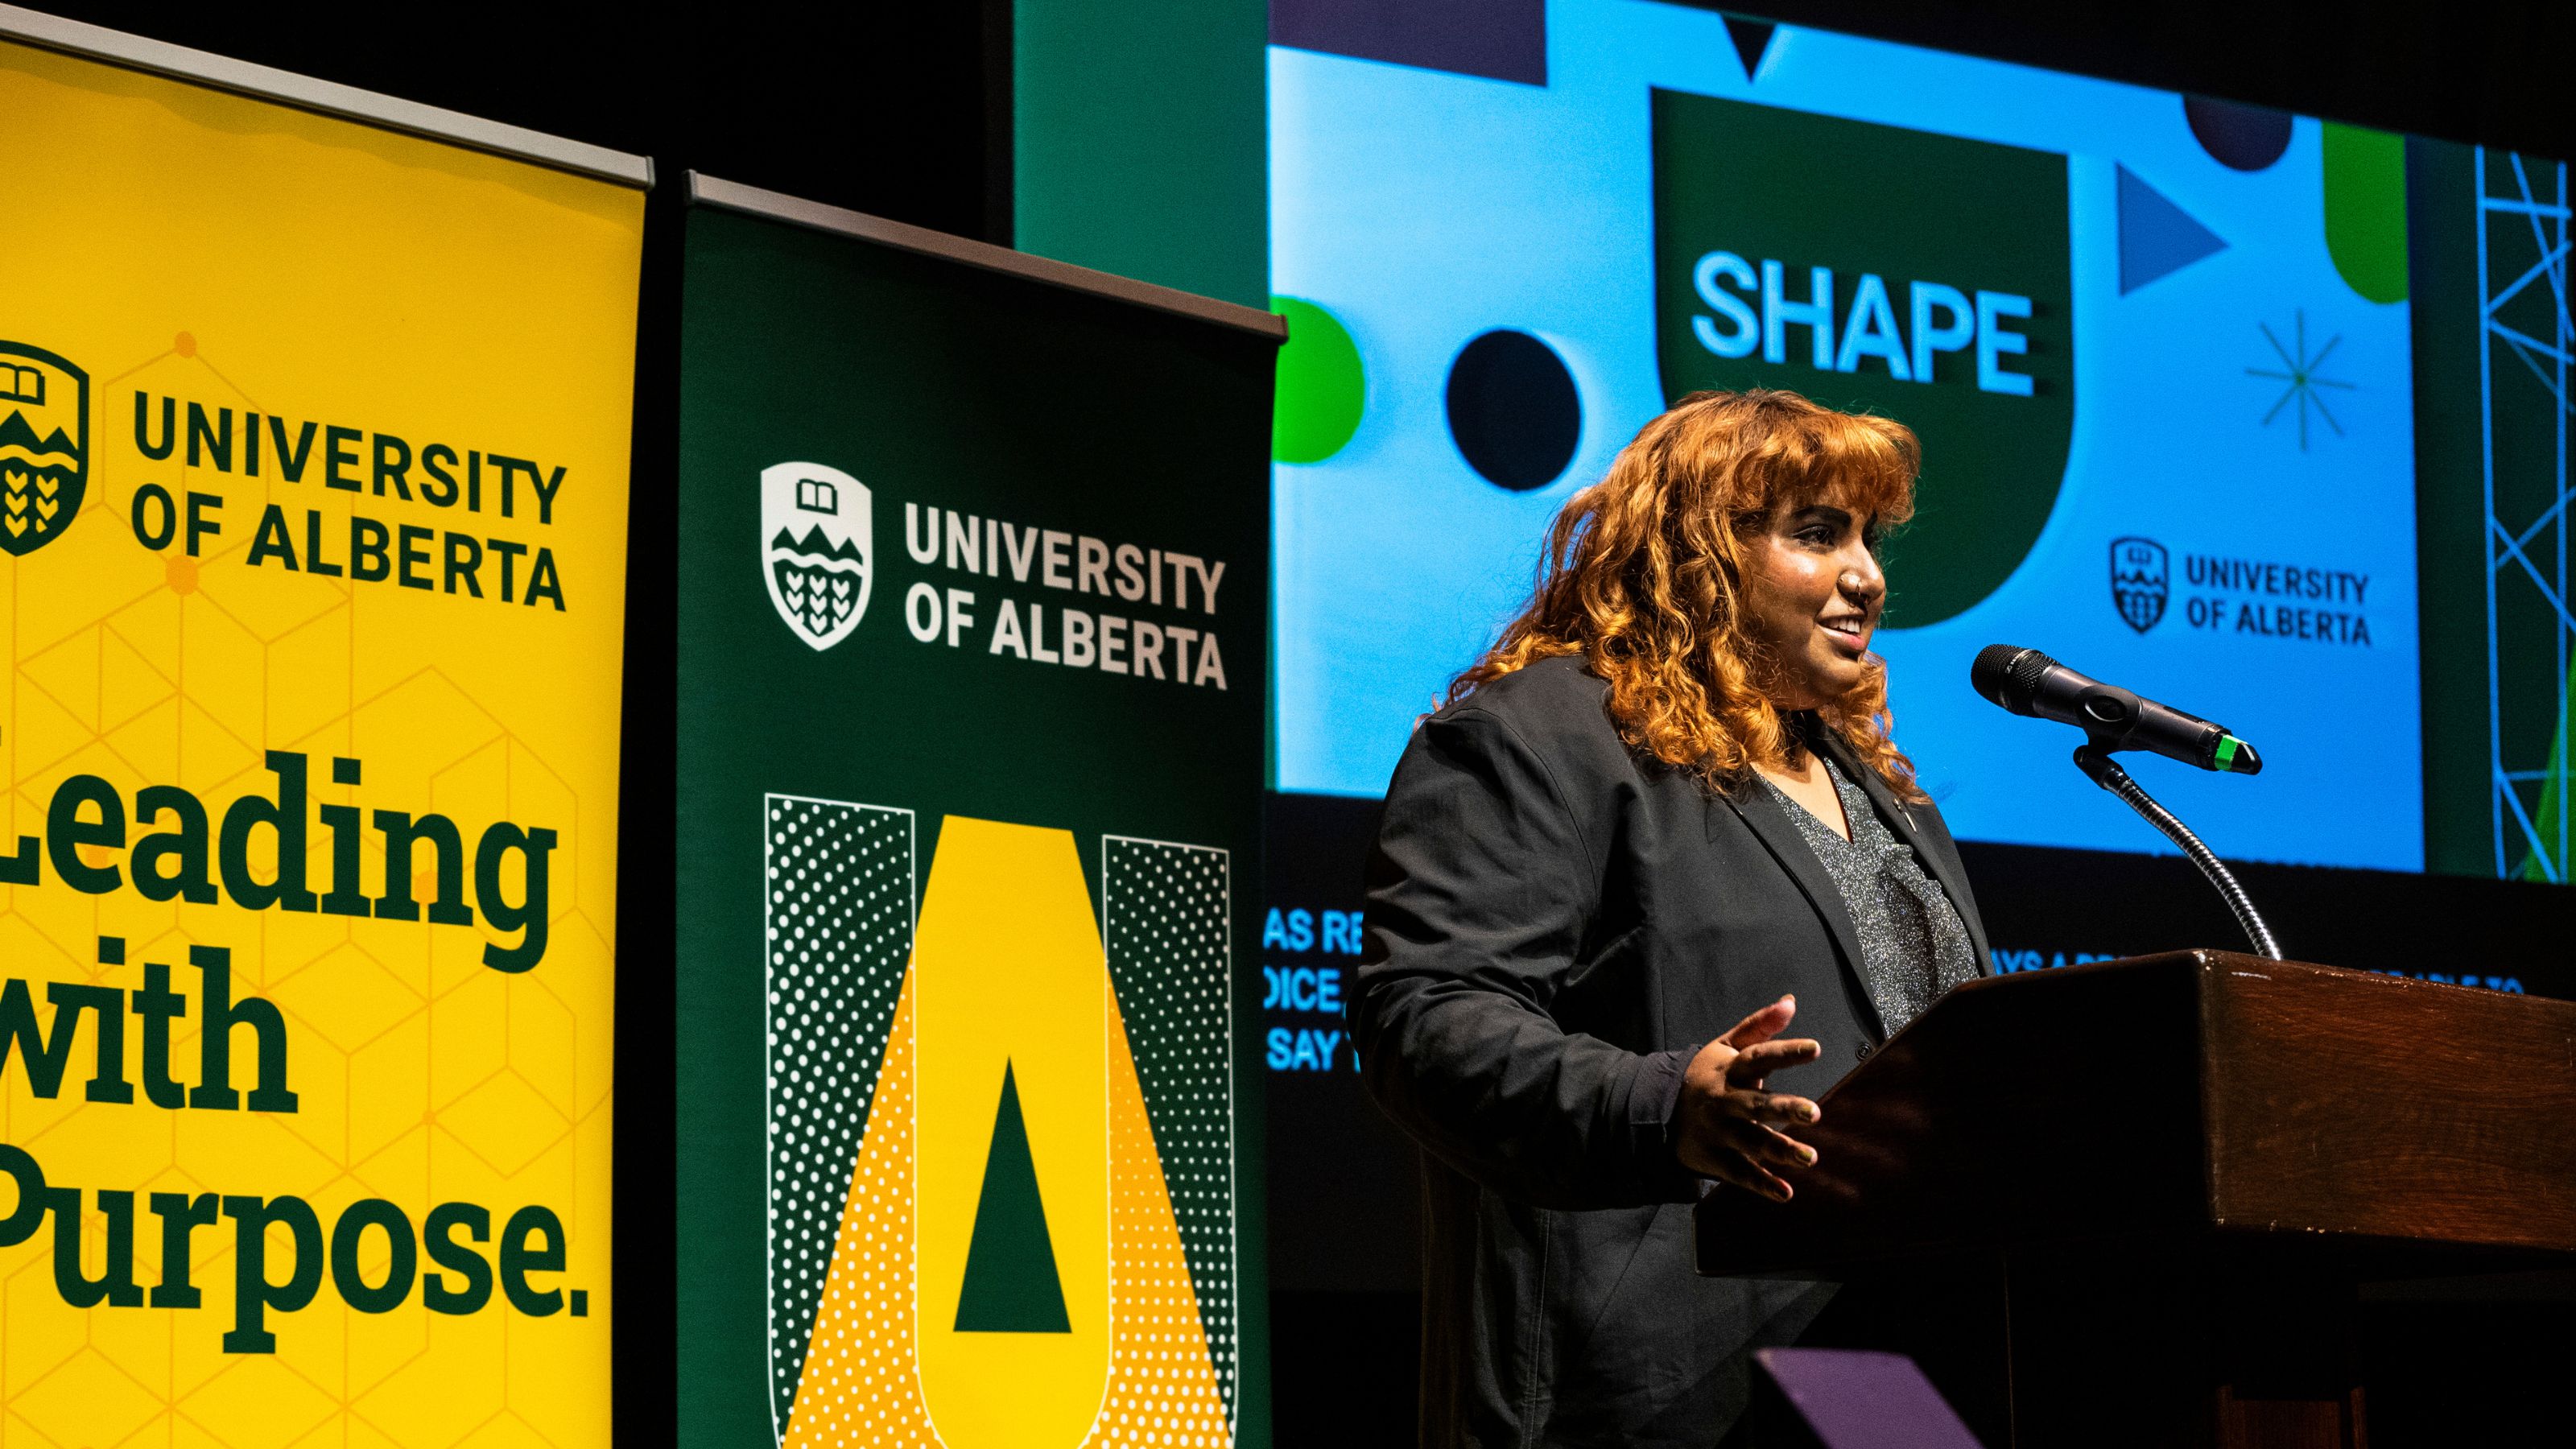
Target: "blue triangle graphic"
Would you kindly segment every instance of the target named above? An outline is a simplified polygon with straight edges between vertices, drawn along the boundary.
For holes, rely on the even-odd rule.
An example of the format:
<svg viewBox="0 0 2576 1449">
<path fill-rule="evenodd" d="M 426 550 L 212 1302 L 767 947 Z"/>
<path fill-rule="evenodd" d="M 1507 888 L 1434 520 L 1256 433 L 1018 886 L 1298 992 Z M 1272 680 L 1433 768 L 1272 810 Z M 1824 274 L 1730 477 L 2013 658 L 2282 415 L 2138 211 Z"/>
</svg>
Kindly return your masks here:
<svg viewBox="0 0 2576 1449">
<path fill-rule="evenodd" d="M 2117 165 L 2120 292 L 2124 295 L 2227 248 L 2227 243 L 2127 169 Z"/>
</svg>

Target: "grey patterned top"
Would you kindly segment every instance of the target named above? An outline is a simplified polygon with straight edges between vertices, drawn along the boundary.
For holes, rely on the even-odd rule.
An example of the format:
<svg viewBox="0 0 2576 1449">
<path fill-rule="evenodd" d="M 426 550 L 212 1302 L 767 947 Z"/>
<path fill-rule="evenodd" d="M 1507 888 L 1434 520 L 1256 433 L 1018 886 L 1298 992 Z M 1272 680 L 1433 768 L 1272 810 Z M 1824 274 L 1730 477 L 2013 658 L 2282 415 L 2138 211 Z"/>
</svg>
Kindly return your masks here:
<svg viewBox="0 0 2576 1449">
<path fill-rule="evenodd" d="M 1972 947 L 1960 915 L 1940 885 L 1928 876 L 1910 848 L 1878 818 L 1867 795 L 1819 752 L 1854 835 L 1851 841 L 1764 778 L 1833 880 L 1856 929 L 1862 949 L 1864 984 L 1891 1036 L 1918 1015 L 1945 990 L 1977 976 Z"/>
</svg>

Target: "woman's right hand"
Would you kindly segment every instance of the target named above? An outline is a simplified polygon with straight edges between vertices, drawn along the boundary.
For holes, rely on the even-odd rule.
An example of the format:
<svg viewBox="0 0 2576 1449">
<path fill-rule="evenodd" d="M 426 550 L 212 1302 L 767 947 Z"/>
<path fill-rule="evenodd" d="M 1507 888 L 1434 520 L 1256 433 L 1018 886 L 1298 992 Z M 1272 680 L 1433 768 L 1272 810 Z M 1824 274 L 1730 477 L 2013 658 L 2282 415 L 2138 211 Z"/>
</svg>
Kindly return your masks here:
<svg viewBox="0 0 2576 1449">
<path fill-rule="evenodd" d="M 1762 1084 L 1770 1072 L 1815 1061 L 1822 1048 L 1812 1039 L 1775 1039 L 1795 1015 L 1794 997 L 1788 995 L 1750 1015 L 1699 1051 L 1688 1065 L 1676 1107 L 1678 1156 L 1683 1166 L 1703 1176 L 1738 1185 L 1778 1201 L 1788 1201 L 1793 1189 L 1778 1173 L 1815 1165 L 1815 1150 L 1778 1129 L 1811 1124 L 1821 1119 L 1817 1104 L 1803 1097 L 1766 1092 Z"/>
</svg>

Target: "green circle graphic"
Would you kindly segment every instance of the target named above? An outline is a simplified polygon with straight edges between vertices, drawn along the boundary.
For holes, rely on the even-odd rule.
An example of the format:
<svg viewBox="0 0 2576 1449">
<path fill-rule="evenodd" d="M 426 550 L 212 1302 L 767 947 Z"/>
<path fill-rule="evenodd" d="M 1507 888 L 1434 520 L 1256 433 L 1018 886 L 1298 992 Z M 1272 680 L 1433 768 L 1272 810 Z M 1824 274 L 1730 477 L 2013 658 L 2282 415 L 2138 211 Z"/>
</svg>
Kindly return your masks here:
<svg viewBox="0 0 2576 1449">
<path fill-rule="evenodd" d="M 1365 376 L 1358 349 L 1348 330 L 1326 309 L 1302 299 L 1273 296 L 1271 310 L 1288 321 L 1288 337 L 1277 358 L 1273 456 L 1279 463 L 1310 464 L 1330 458 L 1348 443 L 1357 430 L 1364 408 Z"/>
</svg>

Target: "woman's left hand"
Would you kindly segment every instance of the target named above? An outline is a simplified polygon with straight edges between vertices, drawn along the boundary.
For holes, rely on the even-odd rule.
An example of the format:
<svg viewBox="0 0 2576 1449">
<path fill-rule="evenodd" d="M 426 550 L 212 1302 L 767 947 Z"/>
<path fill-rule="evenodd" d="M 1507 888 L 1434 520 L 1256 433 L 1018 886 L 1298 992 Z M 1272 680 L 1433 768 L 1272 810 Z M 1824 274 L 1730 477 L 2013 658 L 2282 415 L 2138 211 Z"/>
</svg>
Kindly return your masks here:
<svg viewBox="0 0 2576 1449">
<path fill-rule="evenodd" d="M 1699 1174 L 1741 1186 L 1778 1201 L 1788 1201 L 1793 1189 L 1778 1173 L 1814 1166 L 1817 1152 L 1777 1129 L 1820 1121 L 1820 1108 L 1807 1098 L 1764 1091 L 1767 1073 L 1815 1061 L 1822 1049 L 1815 1039 L 1775 1039 L 1795 1015 L 1795 997 L 1788 996 L 1754 1013 L 1700 1050 L 1688 1065 L 1677 1106 L 1677 1153 L 1683 1166 Z"/>
</svg>

